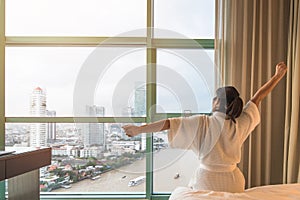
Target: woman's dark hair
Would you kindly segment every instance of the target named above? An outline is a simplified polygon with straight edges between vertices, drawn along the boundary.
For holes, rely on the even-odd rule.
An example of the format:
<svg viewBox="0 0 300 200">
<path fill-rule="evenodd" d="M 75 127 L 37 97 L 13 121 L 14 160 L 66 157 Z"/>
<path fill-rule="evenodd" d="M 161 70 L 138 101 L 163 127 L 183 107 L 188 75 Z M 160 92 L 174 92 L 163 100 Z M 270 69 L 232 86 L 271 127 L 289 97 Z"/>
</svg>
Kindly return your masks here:
<svg viewBox="0 0 300 200">
<path fill-rule="evenodd" d="M 234 122 L 236 122 L 235 119 L 239 117 L 243 109 L 243 100 L 239 97 L 239 93 L 235 87 L 231 86 L 227 86 L 219 88 L 218 88 L 216 92 L 217 97 L 220 101 L 219 111 L 225 113 L 226 115 L 226 119 L 230 119 Z"/>
</svg>

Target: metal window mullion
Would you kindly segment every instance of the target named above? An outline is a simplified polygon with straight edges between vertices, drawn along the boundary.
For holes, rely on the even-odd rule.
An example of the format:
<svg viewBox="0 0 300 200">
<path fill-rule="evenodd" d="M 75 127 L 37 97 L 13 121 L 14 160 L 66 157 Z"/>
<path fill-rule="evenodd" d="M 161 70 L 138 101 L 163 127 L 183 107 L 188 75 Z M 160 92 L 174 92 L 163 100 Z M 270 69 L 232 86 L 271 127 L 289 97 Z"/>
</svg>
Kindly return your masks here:
<svg viewBox="0 0 300 200">
<path fill-rule="evenodd" d="M 96 123 L 145 123 L 147 118 L 143 117 L 6 117 L 5 120 L 6 123 Z"/>
<path fill-rule="evenodd" d="M 81 46 L 85 46 L 89 47 L 90 46 L 95 47 L 100 45 L 103 46 L 124 46 L 128 47 L 145 46 L 146 44 L 146 37 L 74 37 L 70 36 L 62 37 L 39 37 L 23 36 L 15 37 L 10 36 L 6 37 L 6 46 L 39 46 L 43 47 L 54 46 L 60 46 L 67 47 L 72 46 L 76 47 Z"/>
<path fill-rule="evenodd" d="M 86 194 L 78 192 L 74 192 L 70 194 L 64 194 L 60 192 L 50 192 L 52 193 L 46 192 L 41 192 L 41 200 L 66 200 L 87 200 L 91 199 L 104 200 L 120 200 L 124 199 L 131 200 L 145 200 L 145 195 L 136 193 L 137 194 L 129 194 L 123 193 L 125 194 L 120 193 L 114 194 L 115 193 L 96 194 L 95 193 L 91 194 Z"/>
<path fill-rule="evenodd" d="M 135 47 L 144 46 L 156 48 L 191 48 L 191 49 L 200 47 L 206 49 L 214 49 L 214 39 L 177 39 L 157 38 L 153 38 L 153 28 L 149 27 L 147 30 L 148 37 L 85 37 L 74 37 L 70 36 L 62 37 L 20 37 L 15 37 L 9 36 L 5 38 L 5 44 L 7 47 L 14 46 L 23 46 L 50 47 L 54 46 L 67 47 L 88 47 L 92 46 L 93 47 L 101 45 L 102 46 L 116 46 Z"/>
<path fill-rule="evenodd" d="M 156 111 L 155 107 L 156 103 L 156 49 L 152 48 L 148 48 L 147 51 L 147 74 L 146 95 L 146 105 L 147 119 L 147 123 L 152 122 L 153 120 L 154 115 Z M 152 155 L 153 149 L 153 136 L 152 134 L 148 134 L 146 139 L 147 145 L 147 152 L 146 173 L 147 177 L 146 188 L 146 195 L 149 199 L 153 192 L 153 153 Z"/>
<path fill-rule="evenodd" d="M 5 146 L 5 0 L 1 0 L 3 1 L 0 1 L 0 150 L 4 150 Z M 5 181 L 1 181 L 0 184 L 0 199 L 5 199 Z"/>
<path fill-rule="evenodd" d="M 154 16 L 153 18 L 154 11 L 153 13 L 154 0 L 147 0 L 147 57 L 147 61 L 146 80 L 146 113 L 147 123 L 152 122 L 152 117 L 153 107 L 156 103 L 156 85 L 155 87 L 156 79 L 156 49 L 152 48 L 153 33 L 153 29 L 154 25 L 153 26 Z M 147 150 L 146 159 L 146 198 L 151 200 L 153 192 L 153 153 L 152 155 L 153 149 L 153 134 L 147 134 L 146 141 L 146 152 Z"/>
<path fill-rule="evenodd" d="M 153 41 L 152 46 L 156 48 L 182 48 L 197 49 L 201 48 L 206 49 L 213 49 L 214 47 L 214 40 L 212 39 L 171 39 L 163 38 L 165 39 L 158 38 L 160 39 L 157 38 L 153 39 Z"/>
<path fill-rule="evenodd" d="M 5 146 L 5 1 L 0 1 L 0 43 L 0 92 L 0 150 L 4 150 Z"/>
</svg>

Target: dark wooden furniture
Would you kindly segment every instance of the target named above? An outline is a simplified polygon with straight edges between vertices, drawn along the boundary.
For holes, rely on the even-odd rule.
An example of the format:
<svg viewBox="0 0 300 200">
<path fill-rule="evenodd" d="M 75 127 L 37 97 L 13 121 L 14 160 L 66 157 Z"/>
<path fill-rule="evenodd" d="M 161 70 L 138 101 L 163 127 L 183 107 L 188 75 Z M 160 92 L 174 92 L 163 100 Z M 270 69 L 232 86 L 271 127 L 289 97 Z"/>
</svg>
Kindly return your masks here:
<svg viewBox="0 0 300 200">
<path fill-rule="evenodd" d="M 0 181 L 3 180 L 8 179 L 8 200 L 30 199 L 32 200 L 39 199 L 39 169 L 44 166 L 51 165 L 51 148 L 42 148 L 38 149 L 26 148 L 20 148 L 22 149 L 15 148 L 16 152 L 12 154 L 0 156 Z"/>
</svg>

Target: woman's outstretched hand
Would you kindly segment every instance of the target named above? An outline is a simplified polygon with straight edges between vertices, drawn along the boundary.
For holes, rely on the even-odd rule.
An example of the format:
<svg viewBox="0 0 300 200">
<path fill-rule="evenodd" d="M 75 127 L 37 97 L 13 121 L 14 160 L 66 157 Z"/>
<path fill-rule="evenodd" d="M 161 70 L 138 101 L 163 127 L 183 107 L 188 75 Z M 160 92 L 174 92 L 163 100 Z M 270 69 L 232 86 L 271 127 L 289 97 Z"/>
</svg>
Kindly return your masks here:
<svg viewBox="0 0 300 200">
<path fill-rule="evenodd" d="M 128 137 L 133 137 L 139 134 L 140 133 L 139 131 L 139 127 L 134 125 L 126 125 L 121 128 L 123 128 L 125 132 Z"/>
<path fill-rule="evenodd" d="M 287 67 L 285 63 L 283 62 L 281 62 L 276 65 L 276 70 L 275 75 L 281 78 L 284 76 L 287 71 Z"/>
</svg>

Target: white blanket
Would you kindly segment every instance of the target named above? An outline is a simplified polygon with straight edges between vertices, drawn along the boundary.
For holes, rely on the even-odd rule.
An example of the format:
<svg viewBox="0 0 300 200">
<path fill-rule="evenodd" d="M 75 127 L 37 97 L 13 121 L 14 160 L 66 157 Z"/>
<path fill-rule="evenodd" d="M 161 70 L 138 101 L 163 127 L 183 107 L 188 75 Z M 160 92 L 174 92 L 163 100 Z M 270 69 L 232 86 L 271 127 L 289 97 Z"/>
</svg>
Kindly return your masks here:
<svg viewBox="0 0 300 200">
<path fill-rule="evenodd" d="M 280 185 L 272 185 L 256 187 L 249 189 L 242 193 L 230 193 L 226 192 L 206 191 L 196 191 L 189 188 L 183 187 L 179 187 L 174 190 L 170 196 L 169 200 L 300 200 L 300 184 L 282 184 Z"/>
</svg>

